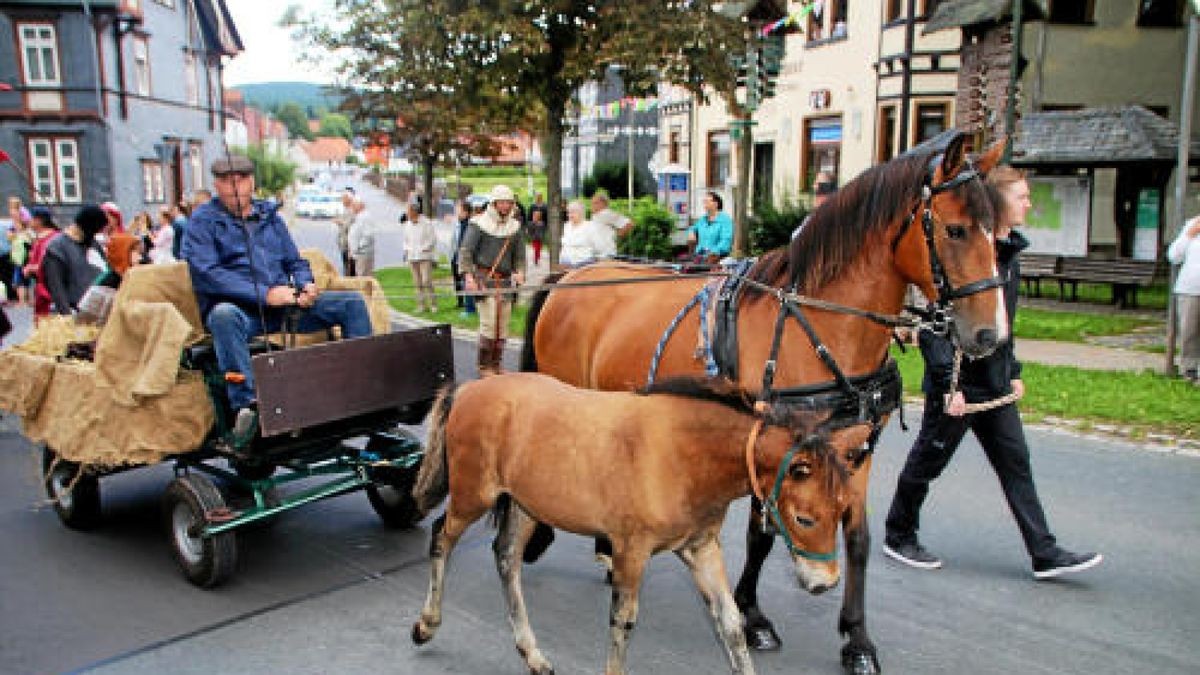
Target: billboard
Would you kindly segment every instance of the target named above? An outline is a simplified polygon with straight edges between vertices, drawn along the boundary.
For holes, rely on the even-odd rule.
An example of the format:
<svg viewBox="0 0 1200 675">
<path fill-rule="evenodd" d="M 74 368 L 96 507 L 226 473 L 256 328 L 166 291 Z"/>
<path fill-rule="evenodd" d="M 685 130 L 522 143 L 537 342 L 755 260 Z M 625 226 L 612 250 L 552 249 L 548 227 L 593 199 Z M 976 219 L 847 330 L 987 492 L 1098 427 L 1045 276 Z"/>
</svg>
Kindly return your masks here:
<svg viewBox="0 0 1200 675">
<path fill-rule="evenodd" d="M 1088 251 L 1088 237 L 1091 201 L 1090 178 L 1086 176 L 1029 176 L 1028 181 L 1032 208 L 1021 231 L 1030 241 L 1029 252 L 1072 256 L 1086 256 Z"/>
</svg>

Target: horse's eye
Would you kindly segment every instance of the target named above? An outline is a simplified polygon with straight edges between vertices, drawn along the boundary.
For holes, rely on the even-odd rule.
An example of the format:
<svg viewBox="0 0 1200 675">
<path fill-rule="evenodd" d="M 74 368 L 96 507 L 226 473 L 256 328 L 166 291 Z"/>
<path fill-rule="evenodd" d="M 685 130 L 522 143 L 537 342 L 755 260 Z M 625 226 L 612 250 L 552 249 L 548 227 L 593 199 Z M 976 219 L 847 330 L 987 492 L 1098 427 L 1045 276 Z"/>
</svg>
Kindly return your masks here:
<svg viewBox="0 0 1200 675">
<path fill-rule="evenodd" d="M 962 225 L 947 225 L 946 231 L 949 238 L 955 240 L 964 240 L 967 236 L 967 228 Z"/>
<path fill-rule="evenodd" d="M 789 477 L 795 480 L 801 480 L 812 474 L 812 466 L 806 461 L 799 461 L 792 465 L 789 470 Z"/>
</svg>

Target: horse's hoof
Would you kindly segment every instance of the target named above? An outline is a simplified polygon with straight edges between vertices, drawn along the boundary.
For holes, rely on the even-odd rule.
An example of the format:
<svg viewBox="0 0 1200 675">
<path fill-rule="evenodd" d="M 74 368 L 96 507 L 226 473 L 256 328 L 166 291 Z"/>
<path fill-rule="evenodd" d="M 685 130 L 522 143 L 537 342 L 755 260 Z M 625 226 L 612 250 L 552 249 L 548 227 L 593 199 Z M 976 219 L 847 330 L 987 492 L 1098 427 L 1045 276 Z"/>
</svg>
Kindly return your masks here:
<svg viewBox="0 0 1200 675">
<path fill-rule="evenodd" d="M 752 650 L 757 651 L 778 651 L 781 647 L 781 641 L 771 625 L 765 626 L 747 626 L 744 631 L 748 647 Z"/>
<path fill-rule="evenodd" d="M 411 633 L 411 638 L 414 644 L 420 646 L 430 641 L 433 637 L 433 633 L 425 628 L 422 622 L 419 621 L 414 624 Z"/>
<path fill-rule="evenodd" d="M 848 653 L 843 651 L 842 658 L 842 663 L 844 670 L 847 675 L 878 675 L 882 672 L 877 659 L 874 654 L 859 652 Z"/>
</svg>

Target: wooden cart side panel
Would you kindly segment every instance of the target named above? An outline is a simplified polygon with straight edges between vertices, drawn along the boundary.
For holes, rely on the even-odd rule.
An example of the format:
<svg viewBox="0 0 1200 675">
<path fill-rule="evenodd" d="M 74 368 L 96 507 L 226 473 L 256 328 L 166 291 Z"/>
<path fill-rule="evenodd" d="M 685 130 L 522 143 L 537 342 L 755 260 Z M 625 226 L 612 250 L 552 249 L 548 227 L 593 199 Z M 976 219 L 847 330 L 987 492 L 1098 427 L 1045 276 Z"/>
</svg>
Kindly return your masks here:
<svg viewBox="0 0 1200 675">
<path fill-rule="evenodd" d="M 448 326 L 442 325 L 257 355 L 252 360 L 258 398 L 262 436 L 269 437 L 359 415 L 395 408 L 429 399 L 454 377 L 451 332 Z"/>
</svg>

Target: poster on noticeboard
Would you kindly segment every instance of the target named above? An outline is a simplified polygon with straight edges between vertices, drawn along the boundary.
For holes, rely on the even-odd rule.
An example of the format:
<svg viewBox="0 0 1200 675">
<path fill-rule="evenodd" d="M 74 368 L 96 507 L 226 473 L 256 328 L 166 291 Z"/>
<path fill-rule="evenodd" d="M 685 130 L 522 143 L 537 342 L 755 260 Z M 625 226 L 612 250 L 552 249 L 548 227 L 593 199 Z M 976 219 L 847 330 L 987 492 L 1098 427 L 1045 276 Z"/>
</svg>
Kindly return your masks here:
<svg viewBox="0 0 1200 675">
<path fill-rule="evenodd" d="M 1091 213 L 1090 180 L 1087 176 L 1030 176 L 1028 180 L 1032 208 L 1021 231 L 1030 241 L 1028 252 L 1072 256 L 1086 256 L 1088 249 L 1088 225 Z"/>
</svg>

